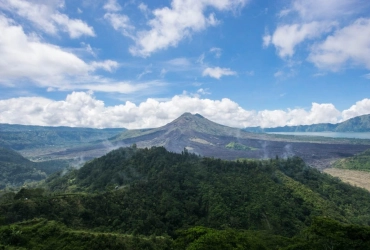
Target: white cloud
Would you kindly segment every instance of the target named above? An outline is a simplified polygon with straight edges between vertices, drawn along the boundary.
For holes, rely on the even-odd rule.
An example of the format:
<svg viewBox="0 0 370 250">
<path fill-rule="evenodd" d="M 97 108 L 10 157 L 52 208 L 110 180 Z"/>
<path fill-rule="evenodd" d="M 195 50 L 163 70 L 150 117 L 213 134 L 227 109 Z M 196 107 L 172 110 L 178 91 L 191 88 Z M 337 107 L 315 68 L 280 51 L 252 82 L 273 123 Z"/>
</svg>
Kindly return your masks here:
<svg viewBox="0 0 370 250">
<path fill-rule="evenodd" d="M 203 52 L 198 58 L 196 62 L 202 65 L 204 64 L 205 55 Z"/>
<path fill-rule="evenodd" d="M 289 14 L 293 12 L 297 12 L 302 19 L 306 21 L 319 20 L 333 20 L 339 17 L 348 16 L 360 11 L 362 6 L 366 5 L 366 1 L 360 0 L 343 0 L 339 1 L 335 0 L 324 0 L 326 1 L 318 0 L 293 0 L 290 9 L 285 9 L 281 12 L 281 16 Z"/>
<path fill-rule="evenodd" d="M 59 14 L 54 14 L 52 15 L 52 19 L 56 24 L 60 25 L 61 29 L 69 34 L 71 38 L 78 38 L 83 35 L 91 36 L 95 36 L 95 34 L 93 28 L 89 26 L 85 23 L 82 21 L 78 19 L 70 19 L 67 15 L 57 13 Z"/>
<path fill-rule="evenodd" d="M 144 14 L 147 19 L 148 17 L 148 16 L 150 13 L 150 11 L 147 5 L 143 3 L 141 3 L 138 5 L 138 9 Z"/>
<path fill-rule="evenodd" d="M 122 9 L 120 5 L 118 4 L 116 0 L 108 0 L 104 6 L 103 7 L 106 11 L 115 12 L 120 11 Z"/>
<path fill-rule="evenodd" d="M 63 8 L 64 6 L 64 0 L 45 1 L 47 0 L 33 0 L 29 1 L 21 0 L 9 0 L 7 1 L 0 1 L 0 9 L 6 10 L 28 20 L 29 21 L 38 28 L 45 32 L 49 34 L 56 35 L 59 31 L 67 32 L 71 38 L 77 38 L 83 35 L 90 36 L 95 36 L 94 29 L 86 24 L 86 23 L 79 19 L 71 19 L 66 15 L 59 12 L 58 9 Z"/>
<path fill-rule="evenodd" d="M 220 58 L 222 54 L 222 50 L 221 48 L 213 47 L 210 49 L 211 54 L 212 53 L 214 53 L 214 55 L 216 58 Z"/>
<path fill-rule="evenodd" d="M 115 70 L 115 69 L 119 67 L 119 65 L 116 61 L 108 60 L 104 60 L 106 61 L 95 62 L 95 61 L 90 64 L 90 67 L 92 71 L 94 71 L 98 69 L 102 69 L 106 71 L 111 72 Z"/>
<path fill-rule="evenodd" d="M 89 65 L 73 54 L 62 50 L 60 47 L 38 41 L 37 37 L 31 36 L 27 36 L 24 32 L 21 26 L 14 25 L 13 21 L 0 16 L 0 29 L 2 32 L 2 37 L 0 41 L 0 52 L 2 60 L 0 60 L 0 75 L 2 80 L 14 78 L 30 78 L 41 83 L 45 78 L 49 79 L 58 78 L 62 75 L 75 75 L 86 74 L 89 69 Z"/>
<path fill-rule="evenodd" d="M 60 126 L 108 127 L 143 128 L 157 127 L 167 124 L 185 112 L 198 113 L 215 122 L 229 126 L 242 128 L 252 126 L 272 127 L 290 125 L 297 125 L 321 123 L 336 123 L 356 116 L 370 113 L 370 99 L 363 99 L 348 109 L 341 112 L 332 104 L 323 104 L 313 103 L 310 109 L 299 108 L 283 110 L 267 110 L 257 111 L 244 109 L 230 99 L 225 98 L 220 100 L 202 99 L 200 95 L 209 93 L 207 89 L 199 89 L 195 95 L 179 95 L 163 100 L 148 99 L 140 104 L 135 104 L 129 101 L 115 106 L 106 106 L 103 101 L 96 99 L 91 92 L 74 92 L 68 95 L 65 100 L 56 101 L 40 97 L 24 97 L 0 100 L 0 123 L 26 124 Z"/>
<path fill-rule="evenodd" d="M 296 52 L 298 45 L 306 42 L 304 49 L 310 54 L 308 60 L 320 68 L 325 68 L 333 71 L 338 70 L 347 62 L 351 62 L 357 65 L 364 65 L 368 68 L 370 63 L 364 62 L 367 55 L 359 55 L 357 51 L 368 48 L 367 29 L 369 25 L 356 20 L 358 26 L 356 31 L 356 24 L 348 26 L 348 23 L 353 21 L 355 17 L 363 14 L 367 15 L 370 4 L 367 0 L 328 0 L 324 1 L 320 0 L 291 0 L 289 5 L 280 11 L 279 16 L 281 21 L 272 35 L 266 34 L 263 38 L 263 46 L 266 47 L 272 44 L 277 49 L 278 55 L 282 58 L 291 58 Z M 361 28 L 364 28 L 364 35 L 357 31 Z M 326 37 L 324 42 L 320 41 L 322 37 Z"/>
<path fill-rule="evenodd" d="M 222 68 L 218 67 L 212 68 L 208 67 L 203 71 L 202 75 L 205 76 L 213 77 L 214 78 L 219 79 L 224 76 L 227 76 L 236 75 L 237 73 L 228 68 Z"/>
<path fill-rule="evenodd" d="M 194 33 L 202 31 L 207 27 L 217 25 L 219 22 L 215 17 L 214 13 L 207 14 L 208 9 L 213 8 L 222 11 L 232 10 L 245 5 L 248 0 L 219 0 L 215 1 L 205 0 L 172 0 L 171 4 L 171 8 L 167 7 L 153 10 L 154 18 L 147 22 L 151 29 L 141 31 L 136 34 L 135 42 L 135 46 L 130 48 L 130 52 L 134 55 L 145 57 L 150 55 L 156 51 L 165 49 L 169 47 L 175 47 L 183 39 L 189 37 Z"/>
<path fill-rule="evenodd" d="M 130 20 L 128 16 L 122 14 L 112 13 L 106 13 L 104 16 L 105 19 L 109 21 L 113 28 L 118 31 L 122 32 L 122 34 L 133 39 L 135 39 L 133 35 L 132 34 L 135 29 L 135 28 L 132 24 L 131 26 Z"/>
<path fill-rule="evenodd" d="M 272 40 L 272 36 L 268 34 L 264 35 L 262 39 L 263 39 L 263 47 L 268 47 L 270 45 Z"/>
<path fill-rule="evenodd" d="M 37 37 L 25 34 L 21 26 L 16 25 L 13 21 L 0 16 L 0 30 L 3 32 L 0 40 L 0 52 L 1 56 L 0 65 L 0 84 L 9 86 L 15 83 L 22 84 L 25 80 L 39 87 L 46 88 L 50 90 L 91 90 L 105 92 L 126 93 L 131 93 L 155 87 L 163 86 L 164 83 L 155 81 L 143 83 L 115 81 L 108 78 L 99 77 L 93 73 L 99 69 L 111 72 L 118 68 L 119 64 L 115 61 L 110 60 L 86 62 L 81 59 L 74 54 L 64 50 L 60 47 L 46 43 L 41 42 Z"/>
<path fill-rule="evenodd" d="M 168 61 L 167 60 L 167 64 L 174 66 L 187 67 L 191 65 L 191 62 L 186 58 L 180 57 L 182 58 L 175 58 Z"/>
<path fill-rule="evenodd" d="M 333 35 L 327 37 L 325 41 L 316 44 L 312 49 L 309 60 L 314 63 L 317 67 L 330 69 L 334 71 L 338 70 L 347 63 L 351 63 L 358 66 L 358 65 L 370 69 L 370 19 L 359 18 L 354 23 L 336 31 Z"/>
<path fill-rule="evenodd" d="M 283 25 L 278 26 L 274 33 L 271 37 L 266 35 L 263 39 L 263 46 L 268 46 L 271 42 L 276 48 L 280 57 L 290 57 L 294 54 L 296 46 L 306 40 L 316 38 L 325 33 L 331 30 L 333 23 L 329 23 L 311 22 L 311 23 Z"/>
<path fill-rule="evenodd" d="M 201 88 L 197 90 L 197 93 L 200 95 L 210 95 L 211 93 L 208 88 L 206 89 Z"/>
<path fill-rule="evenodd" d="M 284 72 L 280 70 L 274 73 L 274 77 L 279 77 L 285 74 L 284 73 Z"/>
<path fill-rule="evenodd" d="M 365 99 L 362 100 L 357 102 L 348 109 L 343 111 L 342 114 L 344 120 L 346 120 L 354 117 L 357 116 L 368 114 L 370 114 L 370 99 L 365 98 Z"/>
<path fill-rule="evenodd" d="M 167 70 L 164 68 L 163 67 L 160 73 L 160 77 L 163 78 L 164 78 L 167 73 Z"/>
<path fill-rule="evenodd" d="M 137 92 L 150 91 L 153 93 L 161 87 L 165 87 L 166 83 L 160 81 L 138 82 L 129 82 L 131 81 L 123 82 L 119 82 L 113 81 L 109 79 L 102 79 L 98 77 L 89 77 L 83 81 L 76 84 L 67 84 L 58 87 L 58 90 L 66 91 L 77 90 L 87 90 L 99 92 L 126 94 L 131 94 Z"/>
<path fill-rule="evenodd" d="M 148 65 L 150 66 L 145 67 L 144 71 L 140 73 L 137 77 L 139 79 L 141 79 L 144 75 L 152 73 L 151 67 L 152 69 L 152 64 Z"/>
</svg>

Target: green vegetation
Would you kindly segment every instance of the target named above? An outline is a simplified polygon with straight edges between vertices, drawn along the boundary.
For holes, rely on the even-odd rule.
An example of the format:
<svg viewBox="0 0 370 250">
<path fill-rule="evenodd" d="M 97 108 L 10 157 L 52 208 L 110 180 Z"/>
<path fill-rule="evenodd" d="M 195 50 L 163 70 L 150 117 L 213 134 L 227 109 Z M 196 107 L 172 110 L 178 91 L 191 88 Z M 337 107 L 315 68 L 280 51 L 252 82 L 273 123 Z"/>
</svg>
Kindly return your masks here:
<svg viewBox="0 0 370 250">
<path fill-rule="evenodd" d="M 50 249 L 84 249 L 92 245 L 97 247 L 88 249 L 134 249 L 135 241 L 145 244 L 141 249 L 369 249 L 370 215 L 370 194 L 362 189 L 353 187 L 307 166 L 301 159 L 295 157 L 284 160 L 278 158 L 264 161 L 224 161 L 219 159 L 203 158 L 189 153 L 185 150 L 182 154 L 170 153 L 160 146 L 149 149 L 139 149 L 135 146 L 128 148 L 120 148 L 87 163 L 80 170 L 72 170 L 66 174 L 58 173 L 52 175 L 37 189 L 22 189 L 16 193 L 1 193 L 0 201 L 0 245 L 12 249 Z"/>
<path fill-rule="evenodd" d="M 172 242 L 168 237 L 158 237 L 154 236 L 150 237 L 140 237 L 115 233 L 102 233 L 83 230 L 72 230 L 68 228 L 62 223 L 54 221 L 50 221 L 43 219 L 34 219 L 31 220 L 0 227 L 0 249 L 46 249 L 85 250 L 118 249 L 135 249 L 139 250 L 144 249 L 169 249 Z"/>
<path fill-rule="evenodd" d="M 332 165 L 334 168 L 347 169 L 355 170 L 366 171 L 370 172 L 370 150 L 367 150 L 363 152 L 352 157 L 341 159 L 337 161 Z"/>
<path fill-rule="evenodd" d="M 0 147 L 0 189 L 7 187 L 12 187 L 21 186 L 26 183 L 43 180 L 50 174 L 54 173 L 63 169 L 69 165 L 66 161 L 58 160 L 42 162 L 32 162 L 22 156 L 18 153 L 12 150 Z"/>
<path fill-rule="evenodd" d="M 259 149 L 255 148 L 243 145 L 244 144 L 233 142 L 231 142 L 225 146 L 226 148 L 236 150 L 241 150 L 246 151 L 253 150 L 257 150 Z"/>
</svg>

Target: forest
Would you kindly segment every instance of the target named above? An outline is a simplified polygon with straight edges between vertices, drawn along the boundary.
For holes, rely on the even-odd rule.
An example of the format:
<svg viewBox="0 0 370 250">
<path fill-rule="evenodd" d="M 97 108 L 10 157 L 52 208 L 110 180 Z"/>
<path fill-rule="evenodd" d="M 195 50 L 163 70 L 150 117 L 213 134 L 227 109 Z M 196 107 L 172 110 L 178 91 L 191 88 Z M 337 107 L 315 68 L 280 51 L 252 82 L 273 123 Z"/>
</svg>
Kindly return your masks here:
<svg viewBox="0 0 370 250">
<path fill-rule="evenodd" d="M 368 191 L 354 187 L 308 166 L 298 157 L 283 159 L 277 158 L 266 160 L 244 160 L 230 161 L 204 157 L 189 153 L 186 149 L 180 154 L 169 152 L 163 147 L 139 149 L 135 145 L 112 151 L 104 156 L 90 161 L 79 169 L 70 168 L 68 172 L 60 172 L 53 174 L 33 188 L 23 188 L 16 192 L 5 190 L 0 193 L 0 249 L 370 249 L 370 195 Z"/>
</svg>

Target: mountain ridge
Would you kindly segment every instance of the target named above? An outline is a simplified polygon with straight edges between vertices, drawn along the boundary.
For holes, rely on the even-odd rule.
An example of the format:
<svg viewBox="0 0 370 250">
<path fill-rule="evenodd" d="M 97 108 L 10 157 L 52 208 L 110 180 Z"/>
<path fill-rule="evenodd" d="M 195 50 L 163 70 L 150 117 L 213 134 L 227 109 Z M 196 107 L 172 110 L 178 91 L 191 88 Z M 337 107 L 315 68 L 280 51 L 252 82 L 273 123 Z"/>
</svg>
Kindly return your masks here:
<svg viewBox="0 0 370 250">
<path fill-rule="evenodd" d="M 370 114 L 366 114 L 368 115 L 357 116 L 336 124 L 328 123 L 321 123 L 317 124 L 307 125 L 288 126 L 267 128 L 257 127 L 249 127 L 242 129 L 245 131 L 257 133 L 272 132 L 370 132 Z"/>
</svg>

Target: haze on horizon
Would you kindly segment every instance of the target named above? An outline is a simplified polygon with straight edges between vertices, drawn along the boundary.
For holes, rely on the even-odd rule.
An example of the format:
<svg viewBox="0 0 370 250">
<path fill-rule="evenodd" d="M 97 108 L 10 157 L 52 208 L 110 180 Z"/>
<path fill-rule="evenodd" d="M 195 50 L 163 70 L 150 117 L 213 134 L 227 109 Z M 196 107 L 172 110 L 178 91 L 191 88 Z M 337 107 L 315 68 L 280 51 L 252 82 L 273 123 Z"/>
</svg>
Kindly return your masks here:
<svg viewBox="0 0 370 250">
<path fill-rule="evenodd" d="M 175 119 L 185 112 L 198 113 L 215 122 L 232 127 L 302 125 L 318 123 L 337 123 L 356 116 L 370 113 L 370 2 L 366 0 L 343 0 L 339 1 L 299 0 L 278 1 L 268 0 L 193 0 L 133 1 L 109 0 L 99 1 L 83 0 L 0 0 L 0 123 L 55 126 L 148 128 L 159 127 Z"/>
</svg>

